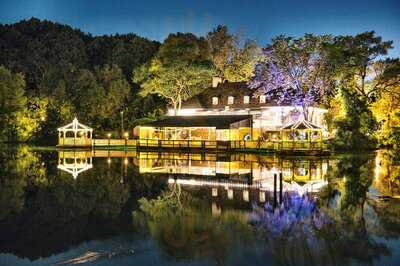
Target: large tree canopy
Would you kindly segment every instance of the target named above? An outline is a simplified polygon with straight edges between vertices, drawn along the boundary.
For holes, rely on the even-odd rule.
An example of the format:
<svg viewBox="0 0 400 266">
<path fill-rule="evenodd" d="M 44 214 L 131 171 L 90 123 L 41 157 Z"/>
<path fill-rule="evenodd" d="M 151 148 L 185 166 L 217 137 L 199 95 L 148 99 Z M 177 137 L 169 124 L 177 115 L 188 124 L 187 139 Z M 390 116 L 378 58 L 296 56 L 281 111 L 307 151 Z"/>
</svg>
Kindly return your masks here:
<svg viewBox="0 0 400 266">
<path fill-rule="evenodd" d="M 227 26 L 220 25 L 207 34 L 207 39 L 210 46 L 212 59 L 214 65 L 217 70 L 217 75 L 223 79 L 233 82 L 244 81 L 248 81 L 254 74 L 254 67 L 260 55 L 260 50 L 256 43 L 249 39 L 243 40 L 237 35 L 229 33 Z"/>
<path fill-rule="evenodd" d="M 334 81 L 332 77 L 332 72 L 327 62 L 323 47 L 325 42 L 330 40 L 330 36 L 315 36 L 307 33 L 306 35 L 298 39 L 282 36 L 273 39 L 272 44 L 263 49 L 264 59 L 257 64 L 254 78 L 250 82 L 250 87 L 256 89 L 259 95 L 264 94 L 271 100 L 275 100 L 278 104 L 285 103 L 300 107 L 302 109 L 305 119 L 308 119 L 308 107 L 318 103 L 323 103 L 325 98 L 332 94 L 334 87 Z"/>
<path fill-rule="evenodd" d="M 341 92 L 338 97 L 343 98 L 342 107 L 345 115 L 340 117 L 336 114 L 331 112 L 333 117 L 335 132 L 334 143 L 336 147 L 346 149 L 350 147 L 358 148 L 367 147 L 374 147 L 376 138 L 383 144 L 387 144 L 391 134 L 393 134 L 394 130 L 391 120 L 395 121 L 395 116 L 397 107 L 392 104 L 388 104 L 386 99 L 392 99 L 394 104 L 398 91 L 398 87 L 400 83 L 400 64 L 398 59 L 383 58 L 392 47 L 392 41 L 384 41 L 373 32 L 366 32 L 353 36 L 336 36 L 331 43 L 326 45 L 326 49 L 330 63 L 335 70 L 337 85 Z M 376 119 L 378 119 L 378 125 Z"/>
<path fill-rule="evenodd" d="M 207 43 L 204 38 L 198 38 L 192 34 L 186 34 L 179 33 L 169 35 L 161 46 L 159 51 L 155 58 L 148 64 L 143 65 L 139 70 L 133 73 L 133 81 L 141 85 L 141 95 L 156 94 L 167 100 L 170 105 L 172 105 L 175 111 L 179 110 L 182 102 L 195 95 L 200 93 L 211 84 L 212 77 L 215 73 L 213 68 Z"/>
<path fill-rule="evenodd" d="M 383 41 L 380 36 L 375 36 L 375 32 L 371 31 L 362 33 L 354 36 L 336 36 L 331 44 L 327 45 L 329 53 L 329 59 L 336 69 L 340 86 L 349 90 L 349 93 L 353 93 L 369 106 L 378 99 L 383 91 L 389 91 L 400 83 L 400 64 L 399 59 L 382 59 L 392 47 L 392 41 Z"/>
<path fill-rule="evenodd" d="M 203 91 L 206 87 L 210 86 L 212 76 L 214 72 L 209 68 L 199 65 L 184 63 L 177 63 L 167 66 L 163 66 L 159 61 L 154 60 L 150 66 L 141 70 L 146 73 L 144 80 L 139 78 L 141 78 L 139 73 L 136 74 L 134 78 L 136 82 L 143 82 L 141 86 L 143 95 L 152 94 L 157 94 L 166 99 L 173 107 L 175 111 L 180 110 L 182 102 Z"/>
</svg>

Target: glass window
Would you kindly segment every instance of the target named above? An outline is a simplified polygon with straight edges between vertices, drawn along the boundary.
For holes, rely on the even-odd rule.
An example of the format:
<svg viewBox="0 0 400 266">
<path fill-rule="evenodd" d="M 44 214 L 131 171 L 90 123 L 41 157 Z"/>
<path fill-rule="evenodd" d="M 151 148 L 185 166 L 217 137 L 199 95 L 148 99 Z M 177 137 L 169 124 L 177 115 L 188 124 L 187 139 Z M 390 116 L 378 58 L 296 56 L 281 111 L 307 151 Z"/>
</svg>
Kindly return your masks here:
<svg viewBox="0 0 400 266">
<path fill-rule="evenodd" d="M 250 98 L 249 96 L 244 96 L 244 104 L 249 104 Z"/>
<path fill-rule="evenodd" d="M 234 102 L 234 97 L 233 96 L 229 96 L 228 99 L 228 105 L 232 105 Z"/>
<path fill-rule="evenodd" d="M 262 104 L 266 103 L 266 95 L 260 95 L 260 103 Z"/>
<path fill-rule="evenodd" d="M 212 97 L 212 104 L 214 105 L 218 105 L 218 97 Z"/>
</svg>

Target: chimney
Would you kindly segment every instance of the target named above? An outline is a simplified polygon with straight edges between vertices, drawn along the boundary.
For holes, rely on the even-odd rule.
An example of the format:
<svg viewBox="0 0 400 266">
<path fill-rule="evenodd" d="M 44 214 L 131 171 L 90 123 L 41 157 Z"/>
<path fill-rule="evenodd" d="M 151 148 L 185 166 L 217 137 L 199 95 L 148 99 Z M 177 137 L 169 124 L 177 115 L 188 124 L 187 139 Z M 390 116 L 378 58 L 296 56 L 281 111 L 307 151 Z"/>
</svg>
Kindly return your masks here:
<svg viewBox="0 0 400 266">
<path fill-rule="evenodd" d="M 218 77 L 217 78 L 216 76 L 212 78 L 212 87 L 215 88 L 217 87 L 219 83 L 222 83 L 222 78 Z"/>
</svg>

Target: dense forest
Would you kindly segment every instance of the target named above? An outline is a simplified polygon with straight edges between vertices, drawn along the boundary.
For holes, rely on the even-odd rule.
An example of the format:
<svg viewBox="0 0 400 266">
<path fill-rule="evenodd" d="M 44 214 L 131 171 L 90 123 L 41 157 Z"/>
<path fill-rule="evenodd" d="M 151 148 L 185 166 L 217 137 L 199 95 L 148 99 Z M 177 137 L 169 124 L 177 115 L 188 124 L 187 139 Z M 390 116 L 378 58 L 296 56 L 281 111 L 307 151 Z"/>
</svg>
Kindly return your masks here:
<svg viewBox="0 0 400 266">
<path fill-rule="evenodd" d="M 126 128 L 131 128 L 144 120 L 154 119 L 163 114 L 168 104 L 178 110 L 183 101 L 201 92 L 210 85 L 212 76 L 218 76 L 227 81 L 246 81 L 257 95 L 266 95 L 270 100 L 287 102 L 300 107 L 307 118 L 307 107 L 316 104 L 325 106 L 329 111 L 325 118 L 331 134 L 331 143 L 336 150 L 352 148 L 367 149 L 379 146 L 400 147 L 400 63 L 398 58 L 388 58 L 388 51 L 394 47 L 392 41 L 386 41 L 372 31 L 350 36 L 339 36 L 306 34 L 298 38 L 277 35 L 266 47 L 259 47 L 254 41 L 231 33 L 226 26 L 218 26 L 204 36 L 197 36 L 191 33 L 172 33 L 161 43 L 132 34 L 105 36 L 93 36 L 65 25 L 33 19 L 9 25 L 0 25 L 0 128 L 2 141 L 48 142 L 56 139 L 56 128 L 76 117 L 93 127 L 99 138 L 110 132 L 117 137 L 121 132 L 121 111 Z"/>
<path fill-rule="evenodd" d="M 144 116 L 151 116 L 154 112 L 162 109 L 165 104 L 159 97 L 151 95 L 144 97 L 138 96 L 138 87 L 132 83 L 130 77 L 133 70 L 150 60 L 158 50 L 160 43 L 143 38 L 133 34 L 95 37 L 68 26 L 32 18 L 12 25 L 0 25 L 0 63 L 1 91 L 2 97 L 9 98 L 7 103 L 3 101 L 1 108 L 2 136 L 5 140 L 35 141 L 55 139 L 57 127 L 70 121 L 75 116 L 99 130 L 112 129 L 118 128 L 121 122 L 120 111 L 125 110 L 126 124 Z"/>
</svg>

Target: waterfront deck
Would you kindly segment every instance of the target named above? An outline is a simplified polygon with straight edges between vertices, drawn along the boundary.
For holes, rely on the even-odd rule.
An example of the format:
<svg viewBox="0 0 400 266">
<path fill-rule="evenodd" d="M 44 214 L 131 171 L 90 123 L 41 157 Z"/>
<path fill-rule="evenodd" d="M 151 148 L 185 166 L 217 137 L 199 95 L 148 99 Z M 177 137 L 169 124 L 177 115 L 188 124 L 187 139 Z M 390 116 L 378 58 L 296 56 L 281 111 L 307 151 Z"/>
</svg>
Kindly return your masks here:
<svg viewBox="0 0 400 266">
<path fill-rule="evenodd" d="M 291 154 L 308 154 L 313 155 L 326 154 L 330 153 L 326 143 L 322 141 L 252 141 L 214 141 L 192 140 L 167 140 L 145 139 L 140 139 L 136 140 L 132 139 L 93 139 L 93 146 L 97 148 L 113 148 L 117 147 L 126 148 L 134 148 L 138 150 L 165 150 L 206 151 L 215 151 L 258 152 L 280 153 Z"/>
</svg>

